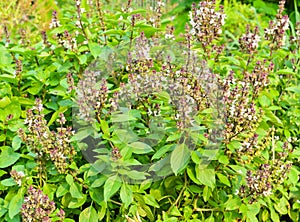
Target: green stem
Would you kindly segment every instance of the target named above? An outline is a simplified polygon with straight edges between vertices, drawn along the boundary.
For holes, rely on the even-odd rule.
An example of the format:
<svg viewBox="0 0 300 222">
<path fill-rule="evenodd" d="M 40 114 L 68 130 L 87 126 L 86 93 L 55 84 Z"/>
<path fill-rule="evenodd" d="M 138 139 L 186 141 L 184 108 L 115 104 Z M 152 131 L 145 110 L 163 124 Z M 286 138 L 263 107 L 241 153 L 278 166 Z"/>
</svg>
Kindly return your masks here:
<svg viewBox="0 0 300 222">
<path fill-rule="evenodd" d="M 187 176 L 185 171 L 184 176 L 184 184 L 176 200 L 175 201 L 168 210 L 168 214 L 170 214 L 170 212 L 175 205 L 177 205 L 181 198 L 185 189 L 187 188 Z"/>
<path fill-rule="evenodd" d="M 216 211 L 222 211 L 220 209 L 216 208 L 208 209 L 210 208 L 195 208 L 194 211 L 201 212 Z"/>
</svg>

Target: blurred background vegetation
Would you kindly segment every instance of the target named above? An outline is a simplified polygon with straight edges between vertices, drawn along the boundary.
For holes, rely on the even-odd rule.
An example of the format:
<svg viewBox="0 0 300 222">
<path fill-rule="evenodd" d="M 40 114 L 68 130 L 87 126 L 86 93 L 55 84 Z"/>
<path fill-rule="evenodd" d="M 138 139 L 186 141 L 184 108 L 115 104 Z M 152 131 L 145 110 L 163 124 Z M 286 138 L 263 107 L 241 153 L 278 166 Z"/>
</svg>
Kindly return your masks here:
<svg viewBox="0 0 300 222">
<path fill-rule="evenodd" d="M 59 8 L 56 4 L 54 0 L 8 0 L 10 1 L 0 0 L 0 8 L 1 26 L 0 33 L 5 35 L 4 27 L 6 27 L 9 34 L 13 36 L 18 35 L 26 35 L 30 39 L 34 41 L 40 31 L 48 29 L 51 18 L 51 14 L 53 10 L 59 10 Z"/>
<path fill-rule="evenodd" d="M 6 36 L 5 29 L 6 26 L 9 36 L 17 36 L 24 35 L 33 42 L 41 40 L 40 32 L 49 28 L 49 24 L 51 20 L 51 15 L 53 10 L 57 10 L 59 15 L 62 10 L 74 7 L 73 0 L 15 0 L 7 1 L 1 0 L 0 5 L 1 27 L 0 32 L 1 36 Z M 227 15 L 227 21 L 226 28 L 227 32 L 235 35 L 239 35 L 244 32 L 247 23 L 251 20 L 255 20 L 265 28 L 269 19 L 275 16 L 278 6 L 278 0 L 222 0 L 218 3 L 225 5 L 225 10 Z M 168 6 L 168 12 L 165 16 L 167 25 L 174 15 L 176 15 L 176 21 L 171 22 L 175 26 L 176 34 L 184 31 L 185 24 L 188 20 L 188 11 L 190 10 L 192 2 L 201 2 L 198 0 L 165 0 Z M 293 24 L 300 20 L 299 16 L 297 17 L 300 5 L 300 0 L 287 0 L 286 4 L 287 12 Z M 118 6 L 122 3 L 126 4 L 128 0 L 100 0 L 103 4 L 103 6 L 111 8 L 115 5 Z M 143 4 L 147 1 L 154 1 L 152 0 L 134 0 L 135 3 Z M 81 0 L 85 3 L 92 0 Z M 226 7 L 230 5 L 235 7 Z M 232 25 L 234 22 L 235 26 Z"/>
</svg>

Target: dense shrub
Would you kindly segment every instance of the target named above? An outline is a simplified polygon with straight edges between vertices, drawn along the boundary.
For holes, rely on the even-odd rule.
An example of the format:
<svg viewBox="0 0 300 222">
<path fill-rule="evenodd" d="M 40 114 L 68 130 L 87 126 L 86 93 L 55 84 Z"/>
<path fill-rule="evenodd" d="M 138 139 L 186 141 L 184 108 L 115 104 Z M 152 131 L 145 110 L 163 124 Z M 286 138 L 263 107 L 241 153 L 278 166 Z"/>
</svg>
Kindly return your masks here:
<svg viewBox="0 0 300 222">
<path fill-rule="evenodd" d="M 205 1 L 192 5 L 189 14 L 174 18 L 179 6 L 165 5 L 163 1 L 133 1 L 104 4 L 100 0 L 86 1 L 75 0 L 72 4 L 63 8 L 60 13 L 53 11 L 49 30 L 41 33 L 40 41 L 29 41 L 26 36 L 11 36 L 6 32 L 0 45 L 0 141 L 1 145 L 0 162 L 0 221 L 208 221 L 299 221 L 299 143 L 300 107 L 299 68 L 300 24 L 289 23 L 289 17 L 284 14 L 284 1 L 280 1 L 276 16 L 270 22 L 255 14 L 254 8 L 236 7 L 237 3 Z M 176 28 L 185 18 L 189 21 L 178 32 Z"/>
</svg>

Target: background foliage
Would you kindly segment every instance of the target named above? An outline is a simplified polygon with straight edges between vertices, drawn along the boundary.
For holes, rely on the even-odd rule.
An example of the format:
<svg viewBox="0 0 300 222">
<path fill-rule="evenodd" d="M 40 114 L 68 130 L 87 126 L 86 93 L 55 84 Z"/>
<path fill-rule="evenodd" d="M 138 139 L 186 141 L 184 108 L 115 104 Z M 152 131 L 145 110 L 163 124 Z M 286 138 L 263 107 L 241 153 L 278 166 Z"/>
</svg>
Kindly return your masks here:
<svg viewBox="0 0 300 222">
<path fill-rule="evenodd" d="M 299 28 L 296 23 L 300 21 L 298 10 L 299 2 L 293 1 L 294 9 L 287 12 L 291 17 L 285 40 L 281 34 L 265 39 L 264 31 L 269 25 L 269 20 L 281 19 L 277 4 L 260 1 L 251 1 L 252 6 L 236 1 L 217 1 L 217 10 L 221 4 L 227 17 L 223 26 L 216 24 L 216 32 L 212 34 L 212 40 L 201 35 L 202 29 L 190 23 L 188 30 L 185 25 L 191 20 L 188 13 L 193 8 L 190 1 L 173 1 L 167 8 L 155 6 L 153 10 L 161 10 L 162 14 L 133 3 L 129 8 L 127 2 L 97 1 L 58 1 L 57 6 L 51 1 L 21 1 L 1 2 L 3 30 L 0 46 L 0 208 L 0 221 L 42 220 L 61 221 L 299 221 L 299 131 L 300 119 L 299 52 Z M 193 117 L 200 128 L 193 135 L 197 142 L 194 149 L 190 150 L 181 142 L 182 132 L 189 133 L 195 129 L 189 125 L 178 129 L 187 117 L 183 115 L 178 119 L 165 117 L 180 112 L 181 106 L 169 104 L 167 98 L 173 96 L 168 91 L 162 96 L 152 95 L 144 101 L 145 107 L 137 103 L 126 116 L 114 116 L 112 111 L 115 92 L 126 92 L 121 83 L 133 84 L 130 74 L 135 73 L 146 76 L 154 70 L 164 74 L 164 61 L 157 56 L 151 67 L 144 57 L 137 56 L 148 42 L 153 48 L 154 53 L 166 51 L 165 44 L 157 45 L 156 38 L 195 52 L 207 66 L 198 65 L 215 78 L 224 95 L 230 95 L 223 112 L 227 115 L 223 123 L 225 130 L 217 150 L 213 154 L 205 153 L 205 144 L 213 140 L 213 106 L 200 103 L 208 98 L 200 94 L 199 108 Z M 107 153 L 100 153 L 98 162 L 90 163 L 83 155 L 84 138 L 91 136 L 91 129 L 83 127 L 74 134 L 72 130 L 74 114 L 72 110 L 76 107 L 83 113 L 85 104 L 79 102 L 78 95 L 88 89 L 94 89 L 87 98 L 97 111 L 96 121 L 91 127 L 101 138 Z M 135 55 L 136 63 L 130 61 L 122 67 L 115 67 L 114 73 L 99 81 L 95 78 L 93 70 L 85 71 L 97 59 L 107 58 L 112 50 L 127 58 L 128 50 Z M 162 142 L 152 148 L 131 138 L 144 136 L 151 127 L 144 122 L 155 118 L 147 110 L 160 106 L 161 114 L 166 120 Z M 199 79 L 190 72 L 181 71 L 193 60 L 180 54 L 184 62 L 171 64 L 170 73 L 175 70 L 193 86 Z M 155 163 L 154 172 L 163 174 L 161 180 L 152 180 L 146 172 L 129 172 L 135 161 L 145 164 Z M 130 132 L 116 129 L 114 122 L 130 123 L 134 133 L 128 136 Z M 256 46 L 245 44 L 255 40 L 255 26 L 259 42 Z M 206 165 L 200 161 L 206 154 L 211 159 Z M 170 155 L 169 165 L 158 161 L 166 159 Z M 126 167 L 116 170 L 115 163 Z M 188 91 L 187 95 L 200 91 Z M 129 183 L 135 179 L 140 183 Z M 173 34 L 171 26 L 176 28 Z M 87 81 L 86 77 L 96 81 Z"/>
</svg>

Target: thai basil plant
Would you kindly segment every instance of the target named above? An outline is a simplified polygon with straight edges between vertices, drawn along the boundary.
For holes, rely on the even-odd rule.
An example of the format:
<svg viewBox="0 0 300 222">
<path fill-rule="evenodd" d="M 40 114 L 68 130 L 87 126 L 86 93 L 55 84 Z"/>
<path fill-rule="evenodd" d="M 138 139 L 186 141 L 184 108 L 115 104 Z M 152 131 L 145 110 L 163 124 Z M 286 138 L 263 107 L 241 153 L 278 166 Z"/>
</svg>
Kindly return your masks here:
<svg viewBox="0 0 300 222">
<path fill-rule="evenodd" d="M 0 141 L 1 145 L 0 162 L 0 221 L 229 221 L 298 221 L 300 205 L 299 198 L 299 151 L 300 99 L 299 74 L 300 21 L 291 22 L 284 9 L 285 0 L 280 1 L 276 16 L 266 23 L 266 17 L 256 14 L 254 8 L 245 9 L 243 5 L 226 1 L 205 0 L 191 5 L 191 9 L 185 17 L 187 21 L 178 33 L 176 24 L 181 24 L 182 17 L 176 17 L 179 8 L 164 1 L 127 1 L 107 3 L 99 0 L 75 0 L 59 12 L 53 10 L 49 28 L 41 31 L 40 40 L 33 42 L 26 38 L 26 34 L 12 36 L 6 26 L 0 46 Z M 234 18 L 239 5 L 245 12 L 243 19 Z"/>
</svg>

